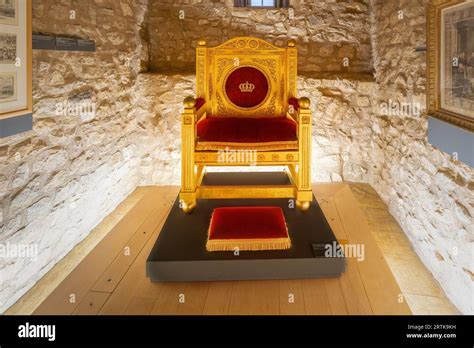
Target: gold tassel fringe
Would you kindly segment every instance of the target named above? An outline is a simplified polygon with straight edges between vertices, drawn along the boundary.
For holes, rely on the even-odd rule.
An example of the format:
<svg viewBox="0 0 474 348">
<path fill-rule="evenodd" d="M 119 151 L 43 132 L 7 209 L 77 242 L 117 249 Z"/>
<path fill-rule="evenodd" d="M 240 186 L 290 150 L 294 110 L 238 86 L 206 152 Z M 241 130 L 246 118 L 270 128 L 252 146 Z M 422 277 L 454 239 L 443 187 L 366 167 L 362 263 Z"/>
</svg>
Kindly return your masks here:
<svg viewBox="0 0 474 348">
<path fill-rule="evenodd" d="M 224 251 L 233 251 L 237 250 L 242 251 L 253 251 L 276 250 L 285 250 L 291 248 L 291 240 L 288 238 L 278 238 L 276 239 L 252 239 L 242 240 L 238 239 L 220 240 L 208 240 L 206 247 L 207 251 L 211 252 Z"/>
<path fill-rule="evenodd" d="M 243 143 L 221 142 L 200 142 L 198 141 L 196 145 L 196 151 L 215 151 L 228 149 L 231 150 L 257 150 L 261 151 L 284 150 L 298 150 L 298 141 L 288 141 L 260 143 Z"/>
</svg>

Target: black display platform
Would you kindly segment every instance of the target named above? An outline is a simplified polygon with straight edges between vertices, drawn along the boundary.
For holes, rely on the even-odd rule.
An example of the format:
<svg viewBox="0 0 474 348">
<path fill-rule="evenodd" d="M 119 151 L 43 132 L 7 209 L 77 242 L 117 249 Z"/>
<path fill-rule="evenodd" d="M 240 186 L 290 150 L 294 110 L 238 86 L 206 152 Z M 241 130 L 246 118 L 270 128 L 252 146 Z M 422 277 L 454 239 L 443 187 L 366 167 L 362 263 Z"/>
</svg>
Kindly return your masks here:
<svg viewBox="0 0 474 348">
<path fill-rule="evenodd" d="M 308 211 L 303 212 L 291 207 L 289 199 L 231 199 L 227 200 L 200 200 L 192 214 L 186 214 L 179 208 L 179 200 L 176 201 L 148 258 L 146 268 L 147 275 L 153 282 L 174 281 L 213 281 L 236 280 L 290 279 L 299 279 L 329 277 L 339 277 L 345 270 L 345 257 L 324 257 L 324 245 L 338 242 L 315 199 Z M 278 206 L 283 209 L 292 243 L 291 249 L 279 251 L 243 251 L 237 256 L 232 252 L 208 252 L 205 247 L 209 225 L 212 213 L 215 208 L 225 206 Z M 288 179 L 285 173 L 212 173 L 206 175 L 204 183 L 211 186 L 218 185 L 238 184 L 245 185 L 253 184 L 280 185 L 288 184 Z"/>
</svg>

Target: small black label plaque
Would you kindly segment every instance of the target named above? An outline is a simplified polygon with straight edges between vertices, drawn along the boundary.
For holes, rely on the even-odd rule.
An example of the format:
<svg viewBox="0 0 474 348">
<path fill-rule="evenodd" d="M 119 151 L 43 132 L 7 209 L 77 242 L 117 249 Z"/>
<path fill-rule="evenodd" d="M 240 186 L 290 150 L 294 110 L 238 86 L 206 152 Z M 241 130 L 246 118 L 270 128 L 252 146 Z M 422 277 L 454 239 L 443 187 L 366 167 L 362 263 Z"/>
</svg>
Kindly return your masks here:
<svg viewBox="0 0 474 348">
<path fill-rule="evenodd" d="M 78 40 L 73 38 L 66 38 L 56 37 L 56 48 L 57 50 L 68 51 L 77 51 L 78 49 Z"/>
<path fill-rule="evenodd" d="M 96 50 L 96 46 L 94 41 L 90 40 L 78 39 L 77 41 L 78 47 L 78 51 L 82 51 L 95 52 Z"/>
<path fill-rule="evenodd" d="M 74 51 L 95 52 L 96 50 L 96 46 L 95 41 L 86 39 L 71 38 L 63 37 L 58 37 L 53 35 L 33 34 L 33 49 L 42 50 Z"/>
<path fill-rule="evenodd" d="M 56 42 L 55 37 L 43 35 L 33 35 L 33 49 L 48 50 L 55 50 L 56 48 Z"/>
</svg>

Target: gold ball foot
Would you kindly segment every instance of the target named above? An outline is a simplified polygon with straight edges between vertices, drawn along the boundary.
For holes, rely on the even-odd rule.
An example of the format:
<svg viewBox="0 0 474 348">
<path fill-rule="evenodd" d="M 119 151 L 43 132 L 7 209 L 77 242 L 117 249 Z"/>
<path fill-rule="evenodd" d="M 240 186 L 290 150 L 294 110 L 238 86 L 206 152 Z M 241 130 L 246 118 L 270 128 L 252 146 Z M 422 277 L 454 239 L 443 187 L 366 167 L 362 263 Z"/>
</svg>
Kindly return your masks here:
<svg viewBox="0 0 474 348">
<path fill-rule="evenodd" d="M 192 212 L 195 208 L 196 207 L 196 203 L 195 202 L 191 203 L 187 203 L 183 202 L 182 204 L 182 208 L 183 212 L 187 213 L 188 214 Z"/>
<path fill-rule="evenodd" d="M 296 205 L 298 209 L 302 211 L 306 211 L 310 208 L 311 202 L 307 201 L 296 201 Z"/>
</svg>

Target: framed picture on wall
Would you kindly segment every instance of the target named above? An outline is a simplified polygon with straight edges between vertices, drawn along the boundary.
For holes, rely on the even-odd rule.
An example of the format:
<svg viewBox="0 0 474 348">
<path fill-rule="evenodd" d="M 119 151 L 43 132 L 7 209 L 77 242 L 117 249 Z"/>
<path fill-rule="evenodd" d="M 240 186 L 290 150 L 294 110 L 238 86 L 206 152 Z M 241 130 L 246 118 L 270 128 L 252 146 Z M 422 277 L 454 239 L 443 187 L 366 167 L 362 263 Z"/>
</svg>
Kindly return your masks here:
<svg viewBox="0 0 474 348">
<path fill-rule="evenodd" d="M 0 121 L 11 118 L 20 116 L 31 115 L 32 111 L 32 17 L 31 0 L 0 0 Z"/>
<path fill-rule="evenodd" d="M 474 0 L 431 0 L 428 5 L 427 28 L 427 47 L 428 51 L 427 60 L 428 79 L 427 84 L 427 102 L 429 115 L 443 120 L 468 130 L 474 131 Z"/>
</svg>

